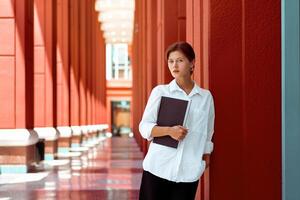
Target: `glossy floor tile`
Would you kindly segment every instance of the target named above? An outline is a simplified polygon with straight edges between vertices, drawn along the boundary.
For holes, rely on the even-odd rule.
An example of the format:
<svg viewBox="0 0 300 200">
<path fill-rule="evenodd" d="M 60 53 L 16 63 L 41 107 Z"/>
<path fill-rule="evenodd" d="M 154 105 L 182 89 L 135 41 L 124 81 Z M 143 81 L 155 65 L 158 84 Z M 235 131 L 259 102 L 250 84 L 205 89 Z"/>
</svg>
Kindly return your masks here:
<svg viewBox="0 0 300 200">
<path fill-rule="evenodd" d="M 30 199 L 47 200 L 61 199 L 66 200 L 70 199 L 75 200 L 79 199 L 86 200 L 98 199 L 103 200 L 133 200 L 138 199 L 138 195 L 142 170 L 142 163 L 143 155 L 133 138 L 113 137 L 105 140 L 95 147 L 88 150 L 89 151 L 81 152 L 80 156 L 67 157 L 62 158 L 58 161 L 50 162 L 37 166 L 35 173 L 49 173 L 46 177 L 40 180 L 36 181 L 25 182 L 25 177 L 23 183 L 0 184 L 0 199 L 22 199 L 26 200 Z"/>
</svg>

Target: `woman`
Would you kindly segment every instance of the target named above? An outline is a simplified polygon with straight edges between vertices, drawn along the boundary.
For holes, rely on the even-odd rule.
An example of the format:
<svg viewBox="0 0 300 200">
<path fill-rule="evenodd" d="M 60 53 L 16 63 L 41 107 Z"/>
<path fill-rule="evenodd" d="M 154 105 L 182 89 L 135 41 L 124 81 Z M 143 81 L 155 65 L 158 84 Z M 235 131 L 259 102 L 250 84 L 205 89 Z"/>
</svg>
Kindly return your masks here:
<svg viewBox="0 0 300 200">
<path fill-rule="evenodd" d="M 176 42 L 168 47 L 166 51 L 166 58 L 170 72 L 174 78 L 169 84 L 156 86 L 152 91 L 147 103 L 139 128 L 142 137 L 150 141 L 155 137 L 161 137 L 167 135 L 180 142 L 177 148 L 172 148 L 151 142 L 149 148 L 148 152 L 143 162 L 143 173 L 140 191 L 140 200 L 194 200 L 199 180 L 205 169 L 209 164 L 209 156 L 213 149 L 213 144 L 211 141 L 214 130 L 214 107 L 212 95 L 209 91 L 201 88 L 193 81 L 191 75 L 193 74 L 195 61 L 195 54 L 193 48 L 186 42 Z M 171 127 L 163 127 L 156 124 L 158 111 L 160 103 L 161 96 L 167 96 L 190 101 L 190 106 L 186 123 L 186 127 L 178 125 Z"/>
</svg>

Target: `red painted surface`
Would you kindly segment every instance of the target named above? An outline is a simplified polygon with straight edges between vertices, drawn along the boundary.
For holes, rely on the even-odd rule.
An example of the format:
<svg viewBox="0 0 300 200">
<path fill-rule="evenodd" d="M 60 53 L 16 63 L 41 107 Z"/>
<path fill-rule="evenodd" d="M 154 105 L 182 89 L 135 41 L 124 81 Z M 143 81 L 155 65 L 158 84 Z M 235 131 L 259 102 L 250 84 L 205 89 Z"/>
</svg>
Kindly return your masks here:
<svg viewBox="0 0 300 200">
<path fill-rule="evenodd" d="M 160 79 L 158 79 L 159 84 L 160 83 L 165 84 L 169 82 L 173 79 L 169 71 L 165 61 L 165 51 L 168 46 L 179 39 L 178 36 L 179 35 L 178 30 L 178 0 L 174 1 L 175 0 L 168 0 L 164 1 L 159 1 L 158 8 L 160 14 L 158 17 L 158 22 L 159 26 L 161 23 L 161 29 L 159 29 L 159 33 L 158 38 L 161 37 L 161 46 L 159 47 L 158 56 L 159 60 L 158 67 L 159 65 L 158 70 Z M 172 9 L 168 8 L 172 7 Z M 172 16 L 174 17 L 169 17 Z"/>
<path fill-rule="evenodd" d="M 90 103 L 91 99 L 90 92 L 90 67 L 91 69 L 90 62 L 90 55 L 91 57 L 90 50 L 90 33 L 91 35 L 90 28 L 90 0 L 87 0 L 83 3 L 85 3 L 85 28 L 84 26 L 86 33 L 85 43 L 86 61 L 85 65 L 86 77 L 86 86 L 85 84 L 86 89 L 85 93 L 86 97 L 86 123 L 89 124 L 90 124 L 90 114 L 91 116 Z"/>
<path fill-rule="evenodd" d="M 45 126 L 47 127 L 56 126 L 56 116 L 57 118 L 56 109 L 56 89 L 55 85 L 56 79 L 55 80 L 56 72 L 56 45 L 57 41 L 56 32 L 56 27 L 57 23 L 56 18 L 57 11 L 56 13 L 57 0 L 51 1 L 45 1 L 45 8 L 46 6 L 45 14 L 46 18 L 45 19 L 45 47 L 46 51 L 45 70 L 45 86 L 46 88 L 45 93 L 46 97 L 45 102 Z"/>
<path fill-rule="evenodd" d="M 211 199 L 277 199 L 281 199 L 281 109 L 280 50 L 280 1 L 239 1 L 211 1 L 210 25 L 209 66 L 209 86 L 215 98 L 216 112 L 216 121 L 215 150 L 212 157 L 211 174 L 211 186 L 210 191 Z"/>
<path fill-rule="evenodd" d="M 57 120 L 59 125 L 69 125 L 69 106 L 70 102 L 69 91 L 74 95 L 71 105 L 74 109 L 73 125 L 79 125 L 81 116 L 81 124 L 106 123 L 106 97 L 105 92 L 106 88 L 105 71 L 105 46 L 97 19 L 97 14 L 94 10 L 94 2 L 72 1 L 72 11 L 70 15 L 73 23 L 77 25 L 71 35 L 68 29 L 74 26 L 69 26 L 69 0 L 52 1 L 38 0 L 2 0 L 0 4 L 0 62 L 1 66 L 0 77 L 6 83 L 0 85 L 1 117 L 0 128 L 31 128 L 35 126 L 55 126 Z M 85 98 L 79 98 L 79 86 L 81 82 L 81 94 Z M 72 78 L 71 82 L 72 90 L 69 85 L 70 74 Z M 56 33 L 58 45 L 56 50 Z M 88 48 L 88 54 L 83 53 Z M 94 42 L 93 37 L 99 41 Z M 97 48 L 98 54 L 94 54 Z M 69 48 L 69 37 L 71 42 Z M 81 28 L 86 26 L 86 30 Z M 70 51 L 70 47 L 75 47 Z M 82 111 L 79 117 L 80 110 Z"/>
<path fill-rule="evenodd" d="M 80 89 L 80 123 L 81 125 L 85 125 L 87 121 L 87 112 L 86 108 L 87 106 L 86 87 L 86 82 L 87 78 L 86 71 L 86 25 L 86 4 L 84 1 L 80 1 L 79 11 L 80 15 L 80 17 L 79 21 L 80 25 L 79 29 L 80 29 L 79 33 L 80 37 L 80 48 L 79 46 L 80 52 L 80 79 L 79 83 Z"/>
<path fill-rule="evenodd" d="M 34 103 L 35 107 L 34 112 L 34 126 L 37 127 L 44 127 L 45 125 L 45 98 L 46 100 L 45 91 L 45 78 L 44 74 L 36 74 L 34 78 Z"/>
<path fill-rule="evenodd" d="M 107 123 L 107 114 L 109 110 L 109 108 L 106 103 L 106 93 L 103 91 L 106 91 L 106 49 L 105 42 L 103 37 L 103 33 L 100 29 L 96 29 L 97 31 L 97 40 L 99 45 L 96 46 L 97 51 L 96 62 L 97 69 L 96 78 L 97 82 L 96 86 L 97 92 L 96 91 L 97 97 L 97 107 L 96 112 L 97 110 L 96 118 L 97 124 L 106 123 Z M 94 19 L 99 28 L 98 18 L 97 15 Z"/>
<path fill-rule="evenodd" d="M 281 171 L 282 173 L 281 164 L 281 0 L 271 1 L 273 2 L 265 1 L 261 2 L 257 1 L 245 1 L 245 42 L 244 50 L 245 54 L 244 61 L 244 71 L 246 75 L 244 81 L 245 86 L 244 99 L 246 105 L 244 113 L 247 120 L 245 126 L 246 130 L 244 133 L 244 153 L 245 151 L 244 160 L 247 166 L 244 173 L 248 175 L 245 180 L 245 193 L 249 194 L 246 199 L 262 198 L 281 199 Z M 265 155 L 259 159 L 256 158 L 258 154 Z M 257 184 L 256 176 L 259 175 L 260 179 Z M 258 147 L 253 151 L 253 146 Z"/>
<path fill-rule="evenodd" d="M 0 32 L 1 36 L 0 41 L 1 46 L 0 47 L 0 54 L 3 55 L 14 55 L 15 53 L 15 20 L 12 18 L 0 18 Z"/>
<path fill-rule="evenodd" d="M 14 93 L 15 85 L 15 22 L 13 9 L 14 7 L 14 2 L 6 0 L 0 2 L 0 63 L 0 81 L 1 79 L 0 86 L 0 128 L 15 128 L 15 91 Z"/>
<path fill-rule="evenodd" d="M 57 126 L 65 126 L 69 125 L 69 38 L 69 0 L 57 0 Z"/>
<path fill-rule="evenodd" d="M 156 52 L 157 46 L 157 37 L 156 33 L 157 23 L 157 10 L 156 12 L 157 5 L 157 1 L 146 1 L 146 14 L 147 12 L 146 19 L 146 27 L 151 27 L 147 29 L 146 30 L 146 34 L 147 38 L 146 43 L 146 53 L 147 51 L 146 61 L 147 71 L 146 69 L 147 79 L 147 87 L 146 94 L 149 95 L 153 87 L 156 85 L 157 81 L 157 56 Z"/>
<path fill-rule="evenodd" d="M 0 3 L 0 18 L 5 17 L 3 18 L 9 17 L 13 17 L 15 16 L 14 11 L 15 0 L 1 0 Z"/>
<path fill-rule="evenodd" d="M 185 0 L 178 0 L 178 4 L 177 19 L 177 34 L 178 32 L 177 40 L 181 41 L 185 41 L 186 39 L 186 7 L 187 1 Z"/>
<path fill-rule="evenodd" d="M 70 124 L 73 125 L 79 125 L 79 104 L 80 106 L 79 97 L 79 78 L 80 74 L 79 73 L 79 41 L 78 43 L 79 37 L 79 15 L 78 10 L 79 4 L 78 0 L 72 0 L 74 1 L 70 1 Z"/>
<path fill-rule="evenodd" d="M 33 86 L 33 2 L 30 0 L 21 0 L 19 1 L 12 1 L 4 3 L 9 7 L 8 14 L 10 19 L 14 21 L 14 26 L 9 30 L 14 38 L 10 40 L 10 45 L 14 46 L 13 52 L 10 51 L 5 54 L 8 55 L 12 55 L 14 58 L 15 69 L 13 77 L 15 84 L 13 90 L 10 90 L 9 93 L 14 93 L 15 101 L 14 99 L 15 112 L 12 114 L 15 116 L 15 120 L 12 123 L 15 125 L 12 127 L 8 127 L 4 124 L 0 125 L 4 128 L 19 128 L 32 127 L 33 123 L 33 94 L 32 90 Z M 14 16 L 11 12 L 12 6 L 14 9 Z M 1 52 L 0 55 L 4 55 Z"/>
<path fill-rule="evenodd" d="M 43 127 L 45 124 L 45 72 L 45 48 L 43 44 L 43 43 L 40 44 L 43 46 L 37 45 L 35 43 L 34 50 L 34 109 L 34 126 L 37 127 Z M 35 23 L 35 26 L 39 26 L 39 24 Z M 36 15 L 35 18 L 37 17 Z"/>
<path fill-rule="evenodd" d="M 146 16 L 142 16 L 147 12 L 142 12 L 145 8 L 145 1 L 136 1 L 136 7 L 135 18 L 136 24 L 134 34 L 134 40 L 132 48 L 132 92 L 132 100 L 133 132 L 138 143 L 143 152 L 147 151 L 146 150 L 144 141 L 141 137 L 138 130 L 138 125 L 142 115 L 142 111 L 145 105 L 145 101 L 142 99 L 146 99 L 145 95 L 148 91 L 145 91 L 147 81 L 147 77 L 144 73 L 146 72 L 144 63 L 143 58 L 145 60 L 145 46 L 144 42 L 146 41 L 145 32 L 145 22 Z"/>
<path fill-rule="evenodd" d="M 0 128 L 14 128 L 15 126 L 15 97 L 15 93 L 13 92 L 15 87 L 14 79 L 15 73 L 14 57 L 10 56 L 1 56 L 0 54 L 0 81 L 1 79 L 0 86 L 0 105 L 1 109 L 0 110 Z"/>
</svg>

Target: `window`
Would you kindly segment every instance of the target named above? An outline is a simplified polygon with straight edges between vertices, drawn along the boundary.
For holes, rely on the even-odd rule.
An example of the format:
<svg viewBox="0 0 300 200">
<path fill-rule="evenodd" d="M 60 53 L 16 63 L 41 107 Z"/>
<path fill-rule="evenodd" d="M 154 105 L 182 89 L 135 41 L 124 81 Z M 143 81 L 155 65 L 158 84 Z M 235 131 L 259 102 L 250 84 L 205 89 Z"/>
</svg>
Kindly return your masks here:
<svg viewBox="0 0 300 200">
<path fill-rule="evenodd" d="M 106 65 L 107 71 L 107 80 L 111 80 L 115 79 L 117 80 L 121 79 L 126 80 L 131 80 L 132 75 L 131 74 L 131 65 L 130 60 L 128 54 L 128 45 L 126 44 L 107 44 L 106 47 L 106 59 L 107 67 Z"/>
</svg>

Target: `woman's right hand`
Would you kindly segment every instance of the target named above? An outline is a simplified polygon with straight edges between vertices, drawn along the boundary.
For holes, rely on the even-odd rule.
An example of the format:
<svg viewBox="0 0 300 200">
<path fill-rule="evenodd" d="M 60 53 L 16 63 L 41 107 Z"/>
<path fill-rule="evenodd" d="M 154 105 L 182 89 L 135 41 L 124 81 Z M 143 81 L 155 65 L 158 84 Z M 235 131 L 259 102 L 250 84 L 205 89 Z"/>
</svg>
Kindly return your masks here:
<svg viewBox="0 0 300 200">
<path fill-rule="evenodd" d="M 180 141 L 178 140 L 183 140 L 188 132 L 188 129 L 182 126 L 179 125 L 171 127 L 169 135 L 174 139 Z"/>
</svg>

